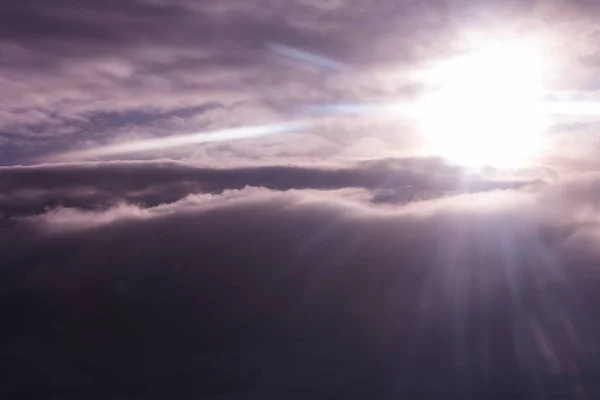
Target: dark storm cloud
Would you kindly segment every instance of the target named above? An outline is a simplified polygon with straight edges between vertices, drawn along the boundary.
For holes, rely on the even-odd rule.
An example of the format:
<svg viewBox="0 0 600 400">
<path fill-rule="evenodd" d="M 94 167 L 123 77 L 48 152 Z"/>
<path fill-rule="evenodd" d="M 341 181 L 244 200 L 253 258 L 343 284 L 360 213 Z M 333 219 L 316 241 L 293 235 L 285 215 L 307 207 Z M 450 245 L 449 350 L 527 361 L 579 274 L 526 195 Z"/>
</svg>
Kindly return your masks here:
<svg viewBox="0 0 600 400">
<path fill-rule="evenodd" d="M 530 179 L 517 179 L 487 178 L 444 163 L 438 159 L 391 159 L 359 163 L 355 166 L 322 168 L 303 166 L 278 166 L 227 168 L 204 168 L 188 164 L 171 162 L 119 162 L 46 165 L 30 167 L 14 167 L 0 168 L 0 212 L 13 216 L 34 214 L 58 207 L 68 207 L 92 210 L 106 208 L 122 202 L 134 203 L 147 207 L 173 202 L 195 193 L 220 193 L 228 189 L 241 189 L 248 186 L 265 188 L 282 191 L 296 189 L 333 190 L 352 188 L 368 189 L 376 202 L 401 203 L 459 193 L 513 189 L 537 183 Z"/>
<path fill-rule="evenodd" d="M 224 383 L 243 390 L 238 398 L 332 398 L 392 398 L 440 393 L 449 396 L 485 396 L 492 393 L 501 398 L 531 398 L 542 386 L 547 393 L 571 396 L 576 382 L 594 397 L 594 354 L 598 349 L 597 283 L 593 248 L 578 250 L 588 262 L 575 261 L 564 232 L 579 230 L 573 212 L 557 223 L 553 215 L 538 211 L 537 203 L 549 202 L 542 192 L 504 194 L 500 192 L 465 195 L 461 200 L 448 199 L 387 209 L 354 203 L 335 194 L 297 191 L 283 194 L 263 189 L 247 189 L 214 196 L 193 196 L 170 205 L 145 210 L 129 206 L 94 212 L 61 209 L 26 220 L 11 230 L 0 230 L 0 257 L 4 262 L 5 282 L 13 282 L 12 305 L 4 309 L 3 345 L 21 349 L 13 340 L 27 336 L 46 352 L 60 352 L 63 371 L 81 370 L 84 376 L 53 379 L 54 386 L 93 391 L 99 387 L 111 393 L 144 394 L 153 389 L 198 393 Z M 50 367 L 42 368 L 44 352 L 17 350 L 10 360 L 19 360 L 15 372 L 2 378 L 2 387 L 25 392 L 48 376 Z M 32 368 L 42 375 L 38 380 L 30 378 Z M 580 372 L 568 372 L 573 361 Z M 4 363 L 9 359 L 5 350 L 0 356 Z"/>
</svg>

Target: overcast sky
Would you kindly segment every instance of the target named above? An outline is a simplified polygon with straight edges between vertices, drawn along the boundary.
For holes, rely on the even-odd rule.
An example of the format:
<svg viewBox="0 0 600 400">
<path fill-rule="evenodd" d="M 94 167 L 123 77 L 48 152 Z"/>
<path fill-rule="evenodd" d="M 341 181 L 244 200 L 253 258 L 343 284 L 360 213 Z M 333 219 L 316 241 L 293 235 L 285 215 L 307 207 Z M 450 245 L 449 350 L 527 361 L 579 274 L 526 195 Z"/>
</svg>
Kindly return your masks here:
<svg viewBox="0 0 600 400">
<path fill-rule="evenodd" d="M 600 95 L 600 4 L 592 0 L 103 0 L 0 0 L 0 361 L 0 395 L 78 395 L 101 392 L 112 398 L 208 395 L 226 399 L 439 398 L 443 392 L 461 399 L 496 398 L 500 399 L 591 398 L 599 395 L 600 351 L 600 241 L 598 116 L 559 117 L 544 132 L 536 162 L 515 168 L 473 168 L 418 151 L 422 139 L 417 124 L 392 113 L 336 113 L 337 104 L 410 104 L 435 89 L 421 76 L 429 67 L 469 52 L 472 39 L 483 36 L 541 43 L 548 66 L 545 99 L 592 105 Z"/>
</svg>

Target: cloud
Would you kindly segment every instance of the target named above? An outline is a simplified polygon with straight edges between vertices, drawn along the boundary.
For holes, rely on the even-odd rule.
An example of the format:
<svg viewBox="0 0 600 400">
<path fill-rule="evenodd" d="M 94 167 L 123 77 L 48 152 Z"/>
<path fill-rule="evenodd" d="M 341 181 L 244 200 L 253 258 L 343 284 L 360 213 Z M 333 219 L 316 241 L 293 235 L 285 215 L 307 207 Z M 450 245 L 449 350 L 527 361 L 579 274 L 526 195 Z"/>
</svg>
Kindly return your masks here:
<svg viewBox="0 0 600 400">
<path fill-rule="evenodd" d="M 178 2 L 109 1 L 102 4 L 55 0 L 34 1 L 5 10 L 3 14 L 0 71 L 4 96 L 0 101 L 0 131 L 18 136 L 9 141 L 20 146 L 18 153 L 12 150 L 13 158 L 30 163 L 26 156 L 52 153 L 127 140 L 130 129 L 143 133 L 144 138 L 281 121 L 288 118 L 304 102 L 330 102 L 350 95 L 371 95 L 390 90 L 388 85 L 370 82 L 363 71 L 354 73 L 330 74 L 320 69 L 310 70 L 280 65 L 272 59 L 268 43 L 276 42 L 285 48 L 295 48 L 302 54 L 318 54 L 332 63 L 369 66 L 391 58 L 387 46 L 381 39 L 381 48 L 371 55 L 366 51 L 374 51 L 373 38 L 384 35 L 392 39 L 399 58 L 417 43 L 415 29 L 421 29 L 420 15 L 425 11 L 406 2 L 396 5 L 385 2 L 346 1 L 325 5 L 320 2 L 288 2 L 284 5 L 268 0 L 250 4 L 238 1 Z M 214 127 L 199 126 L 197 122 L 206 112 L 204 108 L 216 103 L 227 111 Z M 411 24 L 413 39 L 399 41 L 395 28 L 386 33 L 382 31 L 382 26 L 401 26 L 400 22 Z M 139 114 L 163 124 L 174 115 L 181 115 L 180 128 L 157 129 Z M 239 122 L 232 116 L 240 103 L 259 112 Z M 360 17 L 363 11 L 371 11 L 373 17 L 368 19 Z M 359 31 L 355 30 L 357 19 L 365 25 Z M 410 85 L 405 81 L 394 85 Z"/>
<path fill-rule="evenodd" d="M 175 202 L 191 194 L 204 193 L 220 193 L 229 189 L 242 189 L 246 187 L 258 187 L 281 191 L 298 189 L 320 190 L 365 189 L 376 203 L 403 203 L 459 193 L 513 189 L 541 183 L 532 177 L 508 177 L 471 174 L 467 170 L 449 165 L 437 159 L 408 159 L 404 158 L 365 162 L 344 166 L 252 166 L 225 168 L 202 167 L 194 164 L 166 161 L 87 163 L 77 164 L 53 164 L 27 167 L 10 167 L 0 168 L 0 211 L 9 216 L 24 216 L 44 212 L 52 208 L 63 207 L 87 210 L 105 209 L 122 202 L 135 204 L 145 208 Z"/>
<path fill-rule="evenodd" d="M 432 158 L 413 157 L 420 139 L 415 127 L 390 114 L 381 119 L 335 115 L 316 116 L 310 131 L 133 154 L 110 154 L 106 161 L 36 164 L 40 159 L 130 143 L 164 143 L 184 135 L 295 121 L 309 106 L 409 101 L 432 89 L 415 72 L 469 50 L 471 37 L 540 39 L 555 76 L 547 83 L 556 99 L 596 101 L 597 67 L 595 20 L 599 8 L 588 1 L 524 1 L 254 0 L 124 0 L 29 0 L 0 10 L 0 176 L 0 396 L 81 396 L 102 393 L 111 398 L 220 395 L 224 398 L 413 398 L 444 395 L 449 398 L 568 398 L 577 390 L 594 399 L 600 395 L 596 377 L 600 358 L 598 298 L 599 180 L 593 155 L 595 122 L 563 119 L 548 144 L 559 150 L 545 158 L 546 165 L 517 170 L 466 169 Z"/>
<path fill-rule="evenodd" d="M 250 375 L 244 396 L 274 398 L 296 394 L 377 394 L 382 396 L 431 392 L 442 386 L 449 395 L 500 393 L 515 396 L 534 393 L 536 374 L 549 392 L 561 389 L 552 373 L 579 377 L 585 390 L 593 391 L 593 353 L 598 350 L 595 275 L 593 243 L 576 239 L 583 228 L 573 209 L 558 217 L 540 204 L 557 204 L 544 189 L 475 193 L 386 208 L 333 191 L 295 190 L 283 193 L 263 188 L 250 188 L 213 194 L 193 195 L 169 204 L 148 208 L 121 205 L 102 210 L 62 208 L 23 219 L 11 230 L 0 230 L 0 258 L 16 292 L 17 315 L 5 325 L 4 343 L 27 334 L 59 349 L 73 365 L 86 365 L 83 382 L 102 382 L 115 393 L 133 388 L 174 387 L 200 391 L 228 377 L 241 382 Z M 576 362 L 581 375 L 569 375 L 569 362 Z M 21 388 L 32 382 L 22 380 L 5 387 Z M 256 366 L 257 375 L 243 369 L 243 365 Z M 35 365 L 36 355 L 21 355 Z M 221 369 L 226 364 L 238 372 Z"/>
<path fill-rule="evenodd" d="M 258 124 L 275 123 L 294 118 L 296 110 L 307 105 L 412 99 L 428 87 L 414 73 L 433 62 L 464 52 L 466 40 L 480 31 L 500 35 L 520 35 L 523 29 L 548 43 L 549 57 L 561 73 L 554 74 L 561 80 L 550 89 L 573 89 L 584 93 L 595 85 L 593 37 L 587 15 L 594 15 L 597 8 L 586 2 L 499 2 L 427 1 L 423 2 L 378 0 L 294 1 L 282 3 L 270 0 L 249 3 L 242 1 L 109 1 L 99 5 L 94 2 L 62 0 L 32 1 L 3 10 L 0 49 L 0 83 L 4 91 L 0 103 L 0 133 L 4 139 L 0 147 L 1 164 L 31 163 L 38 156 L 113 144 L 128 140 L 147 139 Z M 318 55 L 330 65 L 349 65 L 350 70 L 338 73 L 322 68 L 296 68 L 282 62 L 282 54 L 274 58 L 268 43 L 276 43 L 299 54 Z M 391 143 L 381 132 L 346 124 L 337 133 L 354 140 L 322 150 L 332 157 L 368 137 Z M 330 140 L 331 132 L 317 128 L 312 134 L 314 140 Z M 211 113 L 216 104 L 221 111 L 218 121 Z M 169 153 L 169 158 L 187 158 L 178 153 Z M 400 149 L 412 143 L 400 140 Z M 253 111 L 237 114 L 239 108 Z"/>
</svg>

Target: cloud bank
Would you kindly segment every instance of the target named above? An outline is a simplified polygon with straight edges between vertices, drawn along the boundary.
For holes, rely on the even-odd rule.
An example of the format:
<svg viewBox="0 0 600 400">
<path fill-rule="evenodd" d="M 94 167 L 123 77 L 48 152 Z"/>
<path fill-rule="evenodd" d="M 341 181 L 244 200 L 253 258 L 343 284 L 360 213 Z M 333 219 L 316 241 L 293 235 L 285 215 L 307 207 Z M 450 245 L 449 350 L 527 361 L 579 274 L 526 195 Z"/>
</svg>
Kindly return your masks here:
<svg viewBox="0 0 600 400">
<path fill-rule="evenodd" d="M 9 168 L 0 173 L 3 191 L 8 197 L 28 194 L 32 209 L 15 214 L 16 225 L 0 231 L 5 303 L 3 343 L 12 343 L 1 357 L 17 357 L 20 366 L 4 378 L 3 386 L 14 392 L 53 390 L 57 393 L 85 393 L 100 387 L 113 394 L 151 396 L 151 391 L 178 393 L 220 393 L 237 398 L 294 398 L 329 395 L 390 397 L 442 393 L 453 396 L 494 396 L 524 398 L 541 392 L 554 395 L 579 386 L 592 395 L 597 388 L 593 380 L 598 351 L 596 303 L 597 211 L 593 201 L 597 178 L 530 183 L 464 178 L 465 173 L 435 160 L 390 160 L 346 169 L 260 168 L 213 170 L 175 163 L 115 163 Z M 384 182 L 397 193 L 414 190 L 438 193 L 418 200 L 380 202 L 376 195 Z M 40 199 L 61 195 L 72 200 L 87 187 L 92 200 L 105 197 L 115 202 L 82 201 L 39 208 Z M 153 189 L 158 200 L 142 205 L 132 194 Z M 63 372 L 48 387 L 44 362 Z M 41 373 L 44 379 L 26 379 L 26 370 Z M 63 354 L 58 365 L 52 354 Z M 29 353 L 17 350 L 22 346 L 32 348 Z"/>
</svg>

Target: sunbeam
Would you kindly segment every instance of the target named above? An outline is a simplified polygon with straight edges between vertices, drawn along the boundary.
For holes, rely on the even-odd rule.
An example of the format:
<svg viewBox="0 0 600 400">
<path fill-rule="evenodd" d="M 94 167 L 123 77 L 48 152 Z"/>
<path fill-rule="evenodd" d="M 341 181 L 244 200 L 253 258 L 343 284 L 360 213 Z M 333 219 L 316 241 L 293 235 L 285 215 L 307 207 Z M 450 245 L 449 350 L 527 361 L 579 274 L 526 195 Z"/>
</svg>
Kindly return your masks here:
<svg viewBox="0 0 600 400">
<path fill-rule="evenodd" d="M 350 67 L 346 64 L 328 57 L 327 57 L 293 47 L 277 43 L 268 43 L 267 48 L 273 53 L 288 60 L 294 61 L 301 65 L 303 64 L 310 65 L 337 72 L 345 72 L 350 70 Z"/>
<path fill-rule="evenodd" d="M 155 139 L 151 139 L 120 143 L 106 146 L 63 153 L 50 157 L 50 161 L 65 161 L 82 160 L 106 157 L 123 154 L 162 150 L 190 145 L 194 145 L 212 142 L 217 142 L 246 139 L 299 131 L 310 126 L 309 122 L 301 121 L 294 121 L 284 123 L 265 125 L 240 127 L 221 130 L 173 136 Z"/>
</svg>

